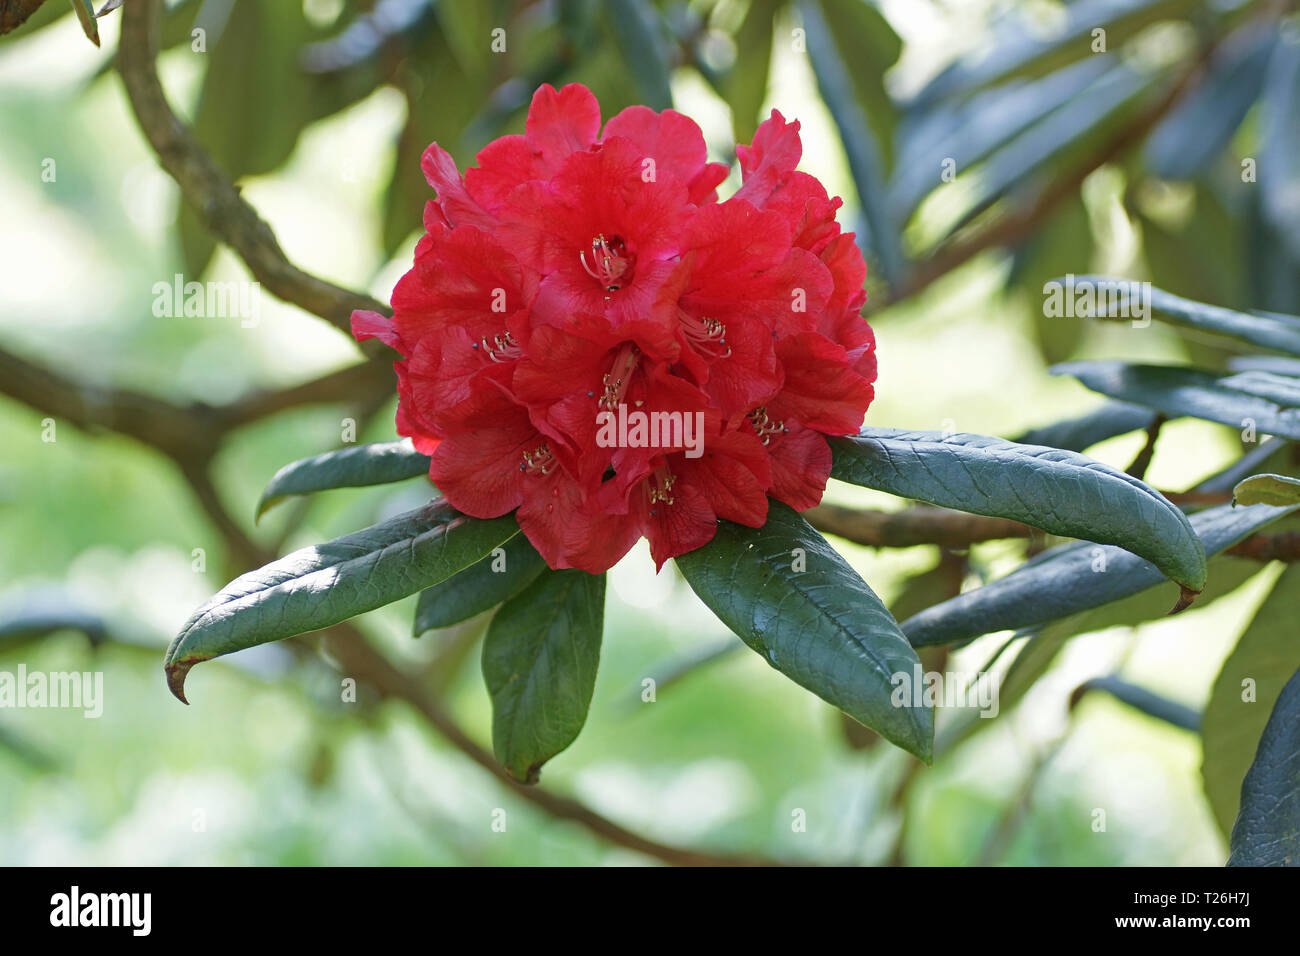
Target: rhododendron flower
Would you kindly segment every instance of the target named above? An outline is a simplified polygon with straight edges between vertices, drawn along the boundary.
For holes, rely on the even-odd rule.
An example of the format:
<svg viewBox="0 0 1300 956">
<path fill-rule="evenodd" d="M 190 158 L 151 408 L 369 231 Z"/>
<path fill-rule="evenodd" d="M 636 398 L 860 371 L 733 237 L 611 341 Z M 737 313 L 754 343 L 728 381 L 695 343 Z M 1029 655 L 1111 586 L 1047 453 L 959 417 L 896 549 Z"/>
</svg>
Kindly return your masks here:
<svg viewBox="0 0 1300 956">
<path fill-rule="evenodd" d="M 536 91 L 523 135 L 504 136 L 484 148 L 462 178 L 451 156 L 433 143 L 421 163 L 436 197 L 428 202 L 413 267 L 395 286 L 392 320 L 368 311 L 353 314 L 355 336 L 380 338 L 399 352 L 397 430 L 432 459 L 430 477 L 454 507 L 476 518 L 492 518 L 514 511 L 523 532 L 551 567 L 604 572 L 645 536 L 657 564 L 710 541 L 720 518 L 757 528 L 766 520 L 769 496 L 802 510 L 819 503 L 832 465 L 825 436 L 855 433 L 873 397 L 876 343 L 863 317 L 865 264 L 851 234 L 842 233 L 835 217 L 840 204 L 815 178 L 795 169 L 802 155 L 798 127 L 774 111 L 749 146 L 738 147 L 742 185 L 732 198 L 718 201 L 727 166 L 709 162 L 699 126 L 676 111 L 630 107 L 600 126 L 599 104 L 589 90 L 578 84 Z"/>
</svg>

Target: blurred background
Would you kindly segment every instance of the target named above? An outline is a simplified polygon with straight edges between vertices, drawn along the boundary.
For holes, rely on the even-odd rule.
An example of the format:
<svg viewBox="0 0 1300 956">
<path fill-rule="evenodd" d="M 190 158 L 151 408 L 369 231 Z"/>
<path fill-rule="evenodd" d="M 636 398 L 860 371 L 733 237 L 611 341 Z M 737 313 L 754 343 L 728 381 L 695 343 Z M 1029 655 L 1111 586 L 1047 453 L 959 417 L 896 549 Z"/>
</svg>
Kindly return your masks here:
<svg viewBox="0 0 1300 956">
<path fill-rule="evenodd" d="M 772 107 L 802 123 L 805 169 L 846 200 L 840 218 L 864 245 L 881 371 L 868 424 L 1011 436 L 1100 406 L 1102 399 L 1046 368 L 1070 356 L 1226 364 L 1221 345 L 1151 328 L 1043 316 L 1043 282 L 1070 272 L 1143 278 L 1180 295 L 1235 307 L 1300 313 L 1300 101 L 1300 30 L 1293 4 L 1253 0 L 692 0 L 374 0 L 172 0 L 163 14 L 158 72 L 172 106 L 269 225 L 296 266 L 384 301 L 409 264 L 428 190 L 418 167 L 423 146 L 436 139 L 465 167 L 489 139 L 519 129 L 537 84 L 587 83 L 608 116 L 632 102 L 679 109 L 701 124 L 713 159 L 731 161 Z M 282 464 L 357 440 L 392 440 L 395 401 L 371 389 L 282 403 L 223 430 L 197 475 L 136 433 L 154 408 L 223 408 L 355 366 L 360 353 L 340 330 L 262 290 L 257 318 L 155 315 L 155 282 L 249 280 L 246 266 L 202 224 L 141 136 L 114 62 L 124 10 L 98 19 L 98 49 L 63 0 L 49 0 L 0 44 L 0 670 L 103 671 L 104 715 L 0 708 L 0 862 L 8 864 L 639 864 L 651 858 L 518 795 L 401 701 L 341 703 L 331 650 L 311 639 L 247 651 L 199 669 L 187 709 L 166 692 L 161 652 L 190 612 L 250 563 L 233 540 L 278 553 L 350 532 L 428 498 L 420 483 L 334 492 L 252 519 L 260 489 Z M 643 544 L 611 572 L 602 663 L 588 724 L 576 743 L 548 766 L 541 786 L 654 841 L 711 851 L 834 863 L 1222 864 L 1226 837 L 1203 788 L 1201 736 L 1145 717 L 1098 693 L 1069 706 L 1079 683 L 1114 670 L 1196 711 L 1279 568 L 1240 562 L 1241 588 L 1174 619 L 1076 636 L 1022 700 L 924 768 L 777 674 L 726 632 L 669 567 L 656 576 Z M 490 740 L 490 712 L 476 656 L 485 619 L 411 638 L 412 598 L 355 622 L 388 657 L 428 686 L 474 742 Z M 836 542 L 878 594 L 912 610 L 1013 567 L 1022 553 L 1006 542 L 975 545 L 956 575 L 935 546 L 879 550 Z M 1157 488 L 1183 490 L 1242 451 L 1234 430 L 1184 418 L 1166 426 L 1146 479 Z M 1144 446 L 1138 431 L 1093 446 L 1090 455 L 1123 469 Z M 832 483 L 828 501 L 887 509 L 902 502 Z M 998 644 L 989 636 L 950 658 L 950 668 L 975 670 Z M 658 679 L 657 700 L 641 701 L 644 678 Z"/>
</svg>

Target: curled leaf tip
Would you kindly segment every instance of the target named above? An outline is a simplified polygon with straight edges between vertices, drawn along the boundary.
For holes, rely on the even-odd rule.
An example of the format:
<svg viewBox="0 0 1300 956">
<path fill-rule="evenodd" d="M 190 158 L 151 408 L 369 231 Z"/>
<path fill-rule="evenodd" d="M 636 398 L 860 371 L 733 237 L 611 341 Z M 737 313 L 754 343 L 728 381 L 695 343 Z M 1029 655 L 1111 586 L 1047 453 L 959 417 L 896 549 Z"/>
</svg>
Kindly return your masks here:
<svg viewBox="0 0 1300 956">
<path fill-rule="evenodd" d="M 178 700 L 184 704 L 188 705 L 188 701 L 184 693 L 184 685 L 187 674 L 197 661 L 184 661 L 170 663 L 165 666 L 166 677 L 169 689 Z"/>
<path fill-rule="evenodd" d="M 1178 601 L 1168 613 L 1169 617 L 1184 610 L 1192 604 L 1200 594 L 1201 590 L 1194 590 L 1184 585 L 1180 585 L 1181 592 Z"/>
</svg>

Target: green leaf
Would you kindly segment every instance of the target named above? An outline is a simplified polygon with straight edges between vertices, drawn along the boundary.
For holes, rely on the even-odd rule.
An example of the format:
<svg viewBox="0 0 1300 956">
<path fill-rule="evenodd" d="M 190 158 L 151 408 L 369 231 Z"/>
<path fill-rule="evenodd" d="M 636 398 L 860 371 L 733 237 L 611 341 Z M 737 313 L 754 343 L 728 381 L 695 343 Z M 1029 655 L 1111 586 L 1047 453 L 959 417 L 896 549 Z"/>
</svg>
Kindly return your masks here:
<svg viewBox="0 0 1300 956">
<path fill-rule="evenodd" d="M 998 39 L 991 50 L 975 53 L 939 74 L 915 98 L 915 104 L 926 104 L 943 97 L 962 95 L 991 84 L 1018 76 L 1043 75 L 1067 64 L 1094 55 L 1092 31 L 1097 28 L 1105 29 L 1108 54 L 1113 53 L 1122 42 L 1153 22 L 1163 19 L 1179 18 L 1201 8 L 1201 0 L 1076 0 L 1063 8 L 1063 15 L 1049 32 L 1015 9 L 990 25 L 989 35 Z"/>
<path fill-rule="evenodd" d="M 1102 691 L 1122 703 L 1146 715 L 1176 727 L 1193 732 L 1199 731 L 1201 716 L 1196 710 L 1184 704 L 1169 700 L 1141 686 L 1133 684 L 1113 675 L 1086 680 L 1076 691 L 1074 697 L 1076 701 L 1089 691 Z"/>
<path fill-rule="evenodd" d="M 1251 476 L 1239 483 L 1233 490 L 1234 502 L 1240 505 L 1253 505 L 1260 504 L 1284 507 L 1300 503 L 1300 481 L 1295 478 L 1273 474 Z"/>
<path fill-rule="evenodd" d="M 1150 289 L 1148 295 L 1144 287 L 1129 280 L 1097 275 L 1080 275 L 1073 278 L 1075 290 L 1084 288 L 1086 284 L 1096 290 L 1097 304 L 1094 316 L 1102 320 L 1117 316 L 1128 322 L 1135 309 L 1126 307 L 1130 296 L 1136 287 L 1139 291 L 1138 298 L 1149 298 L 1149 302 L 1136 302 L 1133 306 L 1148 305 L 1156 317 L 1169 324 L 1238 339 L 1260 347 L 1300 356 L 1300 317 L 1242 312 L 1190 300 L 1156 288 Z M 1113 304 L 1113 313 L 1106 307 Z"/>
<path fill-rule="evenodd" d="M 869 248 L 878 260 L 882 274 L 890 286 L 896 286 L 902 278 L 905 262 L 898 227 L 886 201 L 886 197 L 882 151 L 855 95 L 850 74 L 834 43 L 832 34 L 818 6 L 808 0 L 801 0 L 798 6 L 806 35 L 808 57 L 827 107 L 839 131 L 869 235 L 865 237 Z"/>
<path fill-rule="evenodd" d="M 1148 78 L 1122 62 L 1101 75 L 1064 106 L 1043 118 L 980 164 L 975 197 L 969 208 L 950 230 L 950 234 L 967 225 L 975 216 L 1043 170 L 1050 163 L 1059 158 L 1071 163 L 1089 141 L 1102 136 L 1121 122 L 1138 103 L 1148 86 Z"/>
<path fill-rule="evenodd" d="M 1195 593 L 1205 585 L 1205 554 L 1185 515 L 1155 490 L 1123 472 L 1073 452 L 1038 446 L 1026 446 L 986 436 L 869 428 L 856 437 L 830 439 L 834 460 L 831 476 L 847 482 L 962 511 L 1017 520 L 1054 534 L 1122 547 L 1149 560 L 1173 580 Z"/>
<path fill-rule="evenodd" d="M 476 563 L 443 582 L 425 590 L 420 594 L 415 615 L 413 634 L 418 636 L 429 630 L 451 626 L 492 608 L 512 598 L 529 585 L 546 569 L 545 561 L 535 550 L 524 535 L 519 533 Z"/>
<path fill-rule="evenodd" d="M 1282 239 L 1293 262 L 1300 262 L 1300 39 L 1295 37 L 1293 23 L 1291 29 L 1282 31 L 1270 65 L 1261 112 L 1261 142 L 1258 177 L 1262 215 Z"/>
<path fill-rule="evenodd" d="M 611 0 L 608 4 L 609 24 L 627 70 L 641 91 L 645 104 L 656 111 L 672 108 L 672 97 L 667 54 L 657 11 L 647 0 Z"/>
<path fill-rule="evenodd" d="M 1094 445 L 1116 436 L 1147 428 L 1155 420 L 1155 413 L 1150 409 L 1137 405 L 1114 401 L 1106 403 L 1095 410 L 1079 417 L 1032 429 L 1013 439 L 1018 444 L 1048 446 L 1081 453 Z"/>
<path fill-rule="evenodd" d="M 87 38 L 91 40 L 96 47 L 100 46 L 100 39 L 94 14 L 90 0 L 70 0 L 71 5 Z"/>
<path fill-rule="evenodd" d="M 320 545 L 305 548 L 237 578 L 193 614 L 169 647 L 165 659 L 169 687 L 183 702 L 185 674 L 197 663 L 247 648 L 323 628 L 393 602 L 442 581 L 473 564 L 519 531 L 513 514 L 485 521 L 462 516 L 439 498 L 428 504 L 366 529 Z"/>
<path fill-rule="evenodd" d="M 1041 228 L 1016 250 L 1007 283 L 1022 287 L 1031 301 L 1039 301 L 1045 282 L 1092 259 L 1094 247 L 1090 215 L 1081 197 L 1075 196 L 1061 204 Z M 1065 361 L 1075 354 L 1088 331 L 1086 323 L 1048 315 L 1046 309 L 1032 309 L 1032 322 L 1040 353 L 1047 364 Z"/>
<path fill-rule="evenodd" d="M 549 571 L 504 606 L 493 619 L 484 642 L 481 666 L 493 706 L 492 734 L 495 756 L 512 777 L 524 783 L 536 783 L 542 765 L 574 742 L 584 724 L 594 689 L 602 638 L 605 577 L 575 570 Z"/>
<path fill-rule="evenodd" d="M 860 103 L 878 144 L 883 165 L 887 170 L 893 155 L 893 137 L 898 108 L 887 90 L 885 75 L 897 62 L 902 52 L 902 41 L 884 14 L 869 0 L 817 0 L 852 83 L 856 99 Z M 740 46 L 741 56 L 748 56 L 748 47 Z"/>
<path fill-rule="evenodd" d="M 943 161 L 950 158 L 959 172 L 969 169 L 1072 100 L 1110 67 L 1104 58 L 1094 57 L 1036 81 L 1014 81 L 982 92 L 964 102 L 936 104 L 920 115 L 912 114 L 900 131 L 900 144 L 890 186 L 891 205 L 902 222 L 929 192 L 939 187 Z M 1079 260 L 1075 260 L 1069 268 L 1078 268 Z"/>
<path fill-rule="evenodd" d="M 933 743 L 933 708 L 892 704 L 894 674 L 907 674 L 910 681 L 919 659 L 878 597 L 834 549 L 789 507 L 773 500 L 766 524 L 757 530 L 721 520 L 712 542 L 676 558 L 677 565 L 696 594 L 734 632 L 776 670 L 928 763 Z"/>
<path fill-rule="evenodd" d="M 738 143 L 751 142 L 759 120 L 758 114 L 766 97 L 771 56 L 775 15 L 780 6 L 780 0 L 752 0 L 733 38 L 738 52 L 735 60 L 722 84 L 722 92 L 731 110 L 734 139 Z"/>
<path fill-rule="evenodd" d="M 1277 404 L 1226 386 L 1221 376 L 1206 370 L 1188 367 L 1131 364 L 1119 361 L 1078 361 L 1055 366 L 1050 369 L 1053 374 L 1073 376 L 1090 389 L 1110 397 L 1147 406 L 1169 417 L 1189 416 L 1240 428 L 1253 425 L 1256 432 L 1300 440 L 1300 410 L 1280 408 Z"/>
<path fill-rule="evenodd" d="M 1207 798 L 1223 834 L 1228 835 L 1239 810 L 1242 784 L 1271 712 L 1289 675 L 1300 667 L 1300 643 L 1295 639 L 1294 624 L 1300 617 L 1300 564 L 1291 564 L 1280 574 L 1221 668 L 1209 696 L 1202 723 L 1202 777 Z"/>
<path fill-rule="evenodd" d="M 1186 298 L 1201 302 L 1234 302 L 1255 300 L 1248 283 L 1244 248 L 1248 239 L 1241 212 L 1224 201 L 1234 199 L 1231 188 L 1222 190 L 1204 182 L 1194 184 L 1194 205 L 1189 216 L 1157 219 L 1150 215 L 1141 201 L 1129 202 L 1128 208 L 1141 225 L 1142 248 L 1152 282 L 1158 287 L 1179 288 Z M 1214 366 L 1222 353 L 1213 340 L 1203 343 L 1199 337 L 1184 342 L 1190 347 L 1215 351 L 1215 361 L 1203 360 Z M 1224 256 L 1224 248 L 1243 249 L 1242 255 Z M 1060 273 L 1074 271 L 1073 265 Z"/>
<path fill-rule="evenodd" d="M 1261 30 L 1254 33 L 1238 34 L 1212 57 L 1206 75 L 1166 116 L 1148 137 L 1144 149 L 1144 160 L 1156 176 L 1167 179 L 1190 179 L 1209 167 L 1224 151 L 1260 93 L 1276 38 L 1274 31 Z"/>
<path fill-rule="evenodd" d="M 1178 589 L 1170 582 L 1166 581 L 1124 598 L 1110 602 L 1020 633 L 1016 637 L 1024 641 L 1011 663 L 998 688 L 999 714 L 1009 714 L 1030 689 L 1051 667 L 1068 641 L 1074 637 L 1117 627 L 1131 627 L 1166 616 L 1179 597 Z M 1193 610 L 1200 611 L 1234 591 L 1249 579 L 1263 572 L 1260 563 L 1249 559 L 1219 554 L 1209 561 L 1206 588 L 1198 598 Z M 995 722 L 977 717 L 962 722 L 945 730 L 938 745 L 940 752 L 945 752 Z"/>
<path fill-rule="evenodd" d="M 1252 370 L 1234 374 L 1221 380 L 1222 386 L 1263 398 L 1284 408 L 1300 408 L 1300 379 L 1264 371 Z"/>
<path fill-rule="evenodd" d="M 23 597 L 14 605 L 7 604 L 0 612 L 0 648 L 9 653 L 28 644 L 64 630 L 82 632 L 93 647 L 108 640 L 108 628 L 101 616 L 92 610 L 78 605 L 70 596 L 62 593 L 50 594 L 34 593 Z"/>
<path fill-rule="evenodd" d="M 915 646 L 965 642 L 987 633 L 1032 628 L 1137 594 L 1162 583 L 1164 576 L 1150 563 L 1122 549 L 1077 541 L 1042 553 L 1002 578 L 923 611 L 902 623 L 902 631 Z M 1259 505 L 1247 507 L 1221 505 L 1192 515 L 1190 520 L 1209 557 L 1216 555 L 1268 524 L 1296 510 Z"/>
<path fill-rule="evenodd" d="M 1228 866 L 1300 866 L 1300 671 L 1296 671 L 1283 688 L 1262 735 L 1259 746 L 1242 786 L 1241 807 L 1231 833 Z"/>
<path fill-rule="evenodd" d="M 300 460 L 283 467 L 274 475 L 261 496 L 256 514 L 259 519 L 272 507 L 287 497 L 346 487 L 359 487 L 396 482 L 428 474 L 430 458 L 415 451 L 408 439 L 391 442 L 358 445 Z"/>
</svg>

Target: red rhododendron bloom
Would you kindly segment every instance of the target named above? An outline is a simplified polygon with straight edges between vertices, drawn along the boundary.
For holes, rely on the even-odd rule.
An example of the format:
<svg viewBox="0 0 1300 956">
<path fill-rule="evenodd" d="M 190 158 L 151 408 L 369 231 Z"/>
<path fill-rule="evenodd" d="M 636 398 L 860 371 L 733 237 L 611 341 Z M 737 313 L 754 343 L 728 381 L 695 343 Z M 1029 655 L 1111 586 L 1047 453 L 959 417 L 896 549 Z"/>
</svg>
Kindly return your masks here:
<svg viewBox="0 0 1300 956">
<path fill-rule="evenodd" d="M 742 184 L 732 199 L 717 201 L 727 166 L 709 162 L 699 126 L 676 111 L 630 107 L 601 127 L 598 103 L 584 86 L 538 89 L 523 133 L 488 144 L 462 178 L 451 156 L 433 143 L 421 163 L 434 191 L 413 266 L 393 291 L 393 319 L 359 311 L 352 319 L 357 338 L 378 337 L 399 352 L 397 429 L 432 459 L 430 476 L 453 506 L 474 517 L 491 518 L 516 510 L 520 527 L 551 567 L 604 572 L 644 535 L 657 564 L 710 541 L 720 518 L 756 527 L 765 522 L 769 495 L 801 510 L 819 503 L 832 465 L 825 436 L 856 432 L 874 395 L 874 333 L 863 318 L 865 265 L 851 234 L 842 233 L 834 215 L 842 202 L 797 167 L 802 152 L 797 126 L 774 111 L 748 147 L 738 147 Z"/>
</svg>

